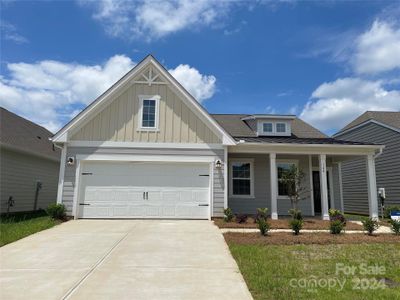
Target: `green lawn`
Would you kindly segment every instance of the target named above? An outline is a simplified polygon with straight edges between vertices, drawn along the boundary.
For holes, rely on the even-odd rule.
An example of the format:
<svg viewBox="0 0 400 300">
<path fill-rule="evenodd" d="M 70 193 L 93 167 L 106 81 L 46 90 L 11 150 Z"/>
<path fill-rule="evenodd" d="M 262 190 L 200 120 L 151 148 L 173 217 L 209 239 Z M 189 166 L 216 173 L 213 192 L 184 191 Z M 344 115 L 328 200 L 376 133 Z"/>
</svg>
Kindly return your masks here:
<svg viewBox="0 0 400 300">
<path fill-rule="evenodd" d="M 9 216 L 2 215 L 0 219 L 0 247 L 25 237 L 32 234 L 52 227 L 60 223 L 60 222 L 52 219 L 43 211 L 37 211 L 39 212 L 24 213 L 20 213 Z"/>
<path fill-rule="evenodd" d="M 347 244 L 337 245 L 333 244 L 325 245 L 240 245 L 232 242 L 228 242 L 232 254 L 236 260 L 254 299 L 349 299 L 353 300 L 360 299 L 400 299 L 400 244 Z M 383 273 L 376 275 L 368 275 L 362 274 L 363 269 L 356 270 L 354 275 L 335 274 L 337 263 L 341 263 L 345 266 L 352 266 L 361 267 L 377 265 L 386 269 L 375 270 Z M 314 288 L 309 285 L 316 281 L 320 287 Z M 384 289 L 379 288 L 384 284 L 378 282 L 381 280 L 387 283 Z M 338 278 L 345 288 L 341 289 L 339 285 Z M 331 289 L 323 284 L 331 282 Z"/>
</svg>

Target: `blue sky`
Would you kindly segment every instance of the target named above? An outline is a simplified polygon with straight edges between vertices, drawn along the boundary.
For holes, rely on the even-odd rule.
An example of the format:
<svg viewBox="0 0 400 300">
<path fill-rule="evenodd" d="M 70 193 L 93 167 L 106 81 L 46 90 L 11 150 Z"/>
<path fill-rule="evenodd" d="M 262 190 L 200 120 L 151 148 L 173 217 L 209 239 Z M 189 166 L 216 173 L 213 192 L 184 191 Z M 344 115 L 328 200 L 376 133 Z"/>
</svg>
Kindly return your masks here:
<svg viewBox="0 0 400 300">
<path fill-rule="evenodd" d="M 287 1 L 227 2 L 203 0 L 198 2 L 179 0 L 175 1 L 138 1 L 134 2 L 114 1 L 1 1 L 1 63 L 0 94 L 1 106 L 55 131 L 150 52 L 212 113 L 294 113 L 328 134 L 333 133 L 365 110 L 400 110 L 400 3 L 392 1 L 329 1 L 307 2 Z"/>
</svg>

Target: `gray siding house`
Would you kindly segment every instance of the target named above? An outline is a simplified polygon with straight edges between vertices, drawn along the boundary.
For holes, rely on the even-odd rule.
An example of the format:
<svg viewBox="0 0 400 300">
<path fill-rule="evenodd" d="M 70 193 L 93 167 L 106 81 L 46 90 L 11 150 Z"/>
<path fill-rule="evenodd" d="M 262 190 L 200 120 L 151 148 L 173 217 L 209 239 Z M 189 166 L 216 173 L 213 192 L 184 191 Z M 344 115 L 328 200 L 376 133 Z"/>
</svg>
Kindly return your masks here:
<svg viewBox="0 0 400 300">
<path fill-rule="evenodd" d="M 49 204 L 56 201 L 57 193 L 60 158 L 60 151 L 54 147 L 49 139 L 53 134 L 44 128 L 12 113 L 4 108 L 0 108 L 0 205 L 1 213 L 12 212 L 30 211 L 42 208 L 46 208 Z M 9 207 L 9 198 L 12 197 L 13 206 Z"/>
<path fill-rule="evenodd" d="M 376 172 L 377 188 L 384 188 L 386 196 L 385 206 L 394 205 L 400 205 L 400 112 L 367 111 L 363 114 L 354 120 L 333 136 L 336 138 L 367 143 L 373 143 L 385 145 L 383 153 L 376 158 Z M 341 167 L 343 188 L 344 210 L 348 212 L 364 214 L 368 214 L 368 201 L 367 192 L 365 189 L 366 178 L 365 169 L 365 161 L 361 159 L 344 162 Z"/>
<path fill-rule="evenodd" d="M 225 208 L 230 207 L 237 213 L 255 213 L 257 207 L 268 207 L 272 218 L 288 214 L 290 203 L 285 187 L 280 180 L 283 172 L 295 164 L 307 175 L 304 181 L 304 195 L 300 207 L 306 215 L 318 215 L 325 219 L 329 219 L 328 208 L 342 206 L 340 179 L 337 167 L 339 163 L 357 157 L 365 160 L 368 179 L 365 183 L 369 201 L 369 212 L 372 217 L 378 217 L 374 158 L 384 147 L 371 143 L 347 141 L 330 138 L 293 115 L 249 115 L 245 114 L 223 115 L 210 115 L 199 103 L 153 56 L 149 55 L 68 123 L 52 139 L 54 144 L 62 150 L 57 201 L 66 205 L 68 214 L 77 218 L 142 218 L 209 219 L 223 216 Z"/>
</svg>

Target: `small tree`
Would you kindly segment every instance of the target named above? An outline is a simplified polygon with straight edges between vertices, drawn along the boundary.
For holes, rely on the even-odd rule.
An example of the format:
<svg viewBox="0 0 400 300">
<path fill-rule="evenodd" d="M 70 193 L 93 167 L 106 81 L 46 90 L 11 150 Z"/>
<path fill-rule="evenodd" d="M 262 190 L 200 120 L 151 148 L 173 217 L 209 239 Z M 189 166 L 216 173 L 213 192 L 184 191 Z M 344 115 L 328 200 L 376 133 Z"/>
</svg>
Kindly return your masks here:
<svg viewBox="0 0 400 300">
<path fill-rule="evenodd" d="M 284 170 L 280 179 L 280 181 L 286 186 L 288 196 L 291 202 L 292 209 L 297 209 L 298 202 L 306 198 L 304 197 L 306 189 L 303 184 L 304 179 L 305 175 L 303 171 L 298 168 L 294 165 L 292 165 L 289 170 Z"/>
</svg>

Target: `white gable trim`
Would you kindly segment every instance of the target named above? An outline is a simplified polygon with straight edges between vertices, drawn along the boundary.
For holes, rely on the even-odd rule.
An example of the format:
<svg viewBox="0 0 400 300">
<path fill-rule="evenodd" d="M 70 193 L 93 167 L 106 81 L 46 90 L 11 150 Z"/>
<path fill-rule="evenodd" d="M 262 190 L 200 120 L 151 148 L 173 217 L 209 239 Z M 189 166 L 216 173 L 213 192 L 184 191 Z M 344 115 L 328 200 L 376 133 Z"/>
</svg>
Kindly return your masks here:
<svg viewBox="0 0 400 300">
<path fill-rule="evenodd" d="M 194 97 L 189 94 L 182 86 L 165 68 L 161 66 L 159 62 L 149 55 L 100 96 L 82 111 L 73 119 L 57 132 L 52 139 L 53 142 L 58 142 L 60 143 L 67 142 L 67 133 L 72 130 L 76 130 L 83 126 L 98 110 L 102 108 L 105 102 L 110 99 L 124 86 L 132 81 L 132 79 L 136 76 L 145 68 L 150 64 L 172 83 L 172 87 L 179 92 L 183 96 L 181 98 L 192 110 L 216 135 L 222 139 L 222 144 L 227 145 L 235 145 L 236 143 L 232 137 L 219 125 L 197 101 Z"/>
<path fill-rule="evenodd" d="M 383 123 L 372 119 L 365 121 L 355 126 L 341 132 L 339 132 L 333 135 L 333 137 L 338 137 L 344 134 L 352 131 L 359 128 L 364 126 L 370 123 L 373 123 L 400 133 L 400 129 L 397 128 Z"/>
</svg>

